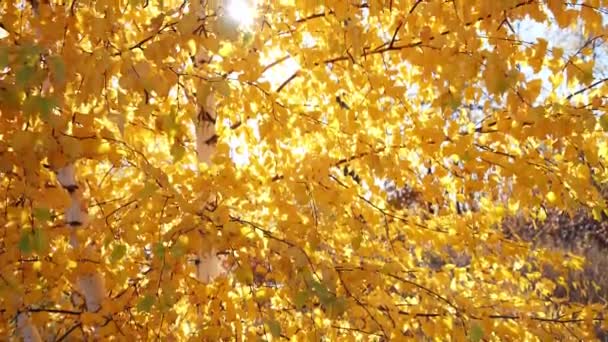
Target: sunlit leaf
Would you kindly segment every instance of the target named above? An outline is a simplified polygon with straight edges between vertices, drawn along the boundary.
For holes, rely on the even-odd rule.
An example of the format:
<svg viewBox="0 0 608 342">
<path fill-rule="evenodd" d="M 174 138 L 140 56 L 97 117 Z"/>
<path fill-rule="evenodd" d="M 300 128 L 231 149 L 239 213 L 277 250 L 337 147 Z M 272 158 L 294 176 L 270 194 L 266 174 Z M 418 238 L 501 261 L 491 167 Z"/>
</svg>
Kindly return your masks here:
<svg viewBox="0 0 608 342">
<path fill-rule="evenodd" d="M 606 2 L 520 1 L 324 1 L 311 0 L 101 1 L 0 1 L 2 41 L 0 49 L 0 301 L 0 331 L 14 340 L 166 340 L 170 341 L 273 340 L 537 340 L 601 340 L 599 322 L 605 319 L 607 281 L 603 275 L 608 172 L 605 60 L 608 53 L 601 10 Z"/>
</svg>

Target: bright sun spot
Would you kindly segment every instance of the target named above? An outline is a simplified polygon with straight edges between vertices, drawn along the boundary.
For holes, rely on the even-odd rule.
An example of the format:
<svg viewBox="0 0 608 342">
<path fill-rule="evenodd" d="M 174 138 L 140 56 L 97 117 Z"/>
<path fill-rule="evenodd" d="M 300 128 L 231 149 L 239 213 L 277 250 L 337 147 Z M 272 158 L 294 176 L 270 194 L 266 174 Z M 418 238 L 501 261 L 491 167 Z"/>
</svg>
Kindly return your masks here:
<svg viewBox="0 0 608 342">
<path fill-rule="evenodd" d="M 255 0 L 228 0 L 227 10 L 228 14 L 233 20 L 237 21 L 240 26 L 244 28 L 248 28 L 252 26 L 255 20 L 256 15 Z"/>
<path fill-rule="evenodd" d="M 0 28 L 0 39 L 2 39 L 8 37 L 9 35 L 8 31 L 7 31 L 1 27 Z"/>
</svg>

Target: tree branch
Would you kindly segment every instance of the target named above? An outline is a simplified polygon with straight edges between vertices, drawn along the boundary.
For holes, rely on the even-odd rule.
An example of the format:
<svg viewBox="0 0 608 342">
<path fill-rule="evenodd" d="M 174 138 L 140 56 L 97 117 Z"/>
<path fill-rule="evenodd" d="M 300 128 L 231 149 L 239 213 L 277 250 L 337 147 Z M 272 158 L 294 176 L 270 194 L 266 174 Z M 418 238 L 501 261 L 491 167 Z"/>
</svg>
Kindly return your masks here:
<svg viewBox="0 0 608 342">
<path fill-rule="evenodd" d="M 29 312 L 38 313 L 42 312 L 51 313 L 63 314 L 70 315 L 79 315 L 83 312 L 70 310 L 62 309 L 42 308 L 32 308 L 28 310 Z"/>
<path fill-rule="evenodd" d="M 299 72 L 300 71 L 296 71 L 286 80 L 277 88 L 276 93 L 278 93 L 290 82 L 298 76 Z"/>
<path fill-rule="evenodd" d="M 408 14 L 412 14 L 414 12 L 417 7 L 423 0 L 417 0 L 415 4 L 413 6 L 408 13 Z"/>
<path fill-rule="evenodd" d="M 573 97 L 580 94 L 597 86 L 607 81 L 608 81 L 608 77 L 603 79 L 602 79 L 595 82 L 588 86 L 578 90 L 575 92 L 566 97 L 566 100 L 570 100 Z"/>
<path fill-rule="evenodd" d="M 392 43 L 385 43 L 375 48 L 368 47 L 364 48 L 364 52 L 361 57 L 366 57 L 371 55 L 382 54 L 386 52 L 393 51 L 399 51 L 404 49 L 422 46 L 422 40 L 417 40 L 404 45 L 396 46 L 390 44 Z M 349 60 L 351 57 L 343 55 L 337 57 L 331 58 L 323 61 L 323 63 L 328 64 L 337 62 L 342 61 Z M 492 18 L 492 13 L 485 16 L 481 16 L 476 19 L 466 23 L 463 25 L 466 27 L 472 26 L 478 22 Z M 523 6 L 531 4 L 537 2 L 534 0 L 526 0 L 515 5 L 507 10 L 512 10 Z M 444 36 L 453 32 L 450 30 L 445 30 L 437 35 L 429 38 L 431 41 L 436 39 L 440 36 Z"/>
</svg>

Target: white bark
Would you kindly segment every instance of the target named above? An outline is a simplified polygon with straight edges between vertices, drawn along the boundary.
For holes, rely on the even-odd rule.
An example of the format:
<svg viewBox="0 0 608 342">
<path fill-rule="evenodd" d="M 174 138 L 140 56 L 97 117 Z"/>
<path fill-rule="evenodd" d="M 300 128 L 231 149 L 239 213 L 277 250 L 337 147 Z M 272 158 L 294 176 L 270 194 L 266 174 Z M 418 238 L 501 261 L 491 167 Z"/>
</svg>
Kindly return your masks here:
<svg viewBox="0 0 608 342">
<path fill-rule="evenodd" d="M 207 97 L 205 105 L 200 109 L 196 124 L 196 146 L 198 159 L 199 163 L 206 163 L 207 165 L 211 165 L 211 159 L 216 149 L 216 142 L 213 138 L 216 133 L 215 125 L 216 117 L 215 98 L 212 92 Z"/>
<path fill-rule="evenodd" d="M 65 188 L 70 193 L 74 191 L 78 188 L 76 181 L 75 174 L 75 169 L 74 164 L 71 163 L 61 168 L 56 171 L 57 179 L 64 189 Z"/>
<path fill-rule="evenodd" d="M 89 223 L 89 218 L 86 203 L 83 197 L 83 190 L 78 186 L 74 164 L 71 163 L 55 171 L 58 181 L 70 194 L 71 201 L 69 206 L 65 212 L 65 221 L 72 229 L 70 239 L 71 246 L 77 249 L 78 243 L 75 230 L 78 228 L 86 228 Z"/>
<path fill-rule="evenodd" d="M 84 295 L 87 311 L 92 312 L 98 311 L 101 307 L 102 302 L 105 297 L 105 283 L 103 277 L 98 273 L 86 273 L 79 276 L 77 280 L 78 290 Z"/>
<path fill-rule="evenodd" d="M 79 229 L 87 228 L 90 222 L 90 218 L 88 212 L 87 205 L 82 193 L 82 189 L 78 188 L 70 194 L 71 200 L 70 207 L 66 210 L 65 215 L 65 219 L 67 224 L 72 228 L 71 233 L 70 239 L 70 243 L 74 248 L 78 248 L 78 243 L 76 235 L 76 230 Z"/>
<path fill-rule="evenodd" d="M 17 317 L 17 327 L 23 341 L 26 342 L 42 342 L 42 339 L 37 329 L 34 325 L 28 313 L 20 312 Z"/>
<path fill-rule="evenodd" d="M 204 163 L 210 166 L 212 157 L 216 150 L 216 131 L 215 127 L 217 118 L 215 101 L 216 100 L 212 91 L 207 97 L 204 106 L 199 107 L 199 113 L 196 124 L 196 145 L 197 155 L 199 163 Z M 196 273 L 198 280 L 206 284 L 210 283 L 219 277 L 228 273 L 228 269 L 225 266 L 226 256 L 218 256 L 215 248 L 209 251 L 200 251 L 197 256 Z M 198 59 L 205 59 L 209 56 L 205 53 L 204 56 L 197 56 Z M 209 200 L 213 200 L 215 196 L 211 195 Z"/>
<path fill-rule="evenodd" d="M 198 280 L 206 284 L 210 283 L 218 277 L 226 274 L 228 270 L 227 269 L 224 264 L 226 260 L 226 256 L 217 256 L 215 248 L 210 251 L 206 252 L 200 251 L 198 257 L 197 272 L 197 276 Z"/>
<path fill-rule="evenodd" d="M 73 227 L 81 227 L 85 228 L 89 225 L 90 220 L 88 216 L 88 211 L 87 207 L 86 202 L 83 197 L 81 190 L 76 190 L 71 195 L 71 204 L 65 213 L 66 223 Z"/>
<path fill-rule="evenodd" d="M 65 213 L 65 222 L 73 229 L 71 230 L 70 243 L 73 248 L 78 248 L 78 242 L 76 234 L 76 229 L 86 228 L 90 224 L 90 220 L 87 207 L 82 188 L 77 185 L 76 175 L 74 164 L 71 163 L 56 171 L 58 181 L 70 194 L 71 201 L 70 206 Z M 84 296 L 87 311 L 94 312 L 99 310 L 105 297 L 105 283 L 103 278 L 100 273 L 89 272 L 79 275 L 76 281 L 76 285 L 79 291 Z"/>
</svg>

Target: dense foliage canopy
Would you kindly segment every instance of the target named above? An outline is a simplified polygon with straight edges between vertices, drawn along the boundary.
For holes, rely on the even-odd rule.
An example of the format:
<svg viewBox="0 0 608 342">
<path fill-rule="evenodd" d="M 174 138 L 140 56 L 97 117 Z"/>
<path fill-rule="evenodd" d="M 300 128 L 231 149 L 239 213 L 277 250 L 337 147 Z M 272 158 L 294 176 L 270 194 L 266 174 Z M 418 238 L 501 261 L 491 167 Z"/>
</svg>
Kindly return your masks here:
<svg viewBox="0 0 608 342">
<path fill-rule="evenodd" d="M 572 212 L 583 206 L 591 209 L 596 219 L 603 219 L 607 204 L 599 192 L 608 175 L 604 166 L 608 151 L 605 79 L 597 71 L 596 43 L 603 42 L 607 33 L 602 16 L 608 1 L 516 0 L 279 0 L 275 1 L 165 0 L 25 0 L 0 2 L 0 316 L 0 334 L 30 341 L 83 339 L 238 340 L 351 340 L 362 339 L 513 340 L 590 339 L 605 320 L 603 304 L 577 303 L 555 294 L 556 287 L 573 288 L 566 274 L 583 266 L 582 258 L 505 237 L 500 222 L 516 214 L 542 221 L 550 208 Z M 543 38 L 525 39 L 514 26 L 525 21 L 580 33 L 586 43 L 571 53 Z M 410 205 L 394 205 L 396 194 L 408 194 Z M 546 269 L 559 276 L 546 278 Z"/>
</svg>

